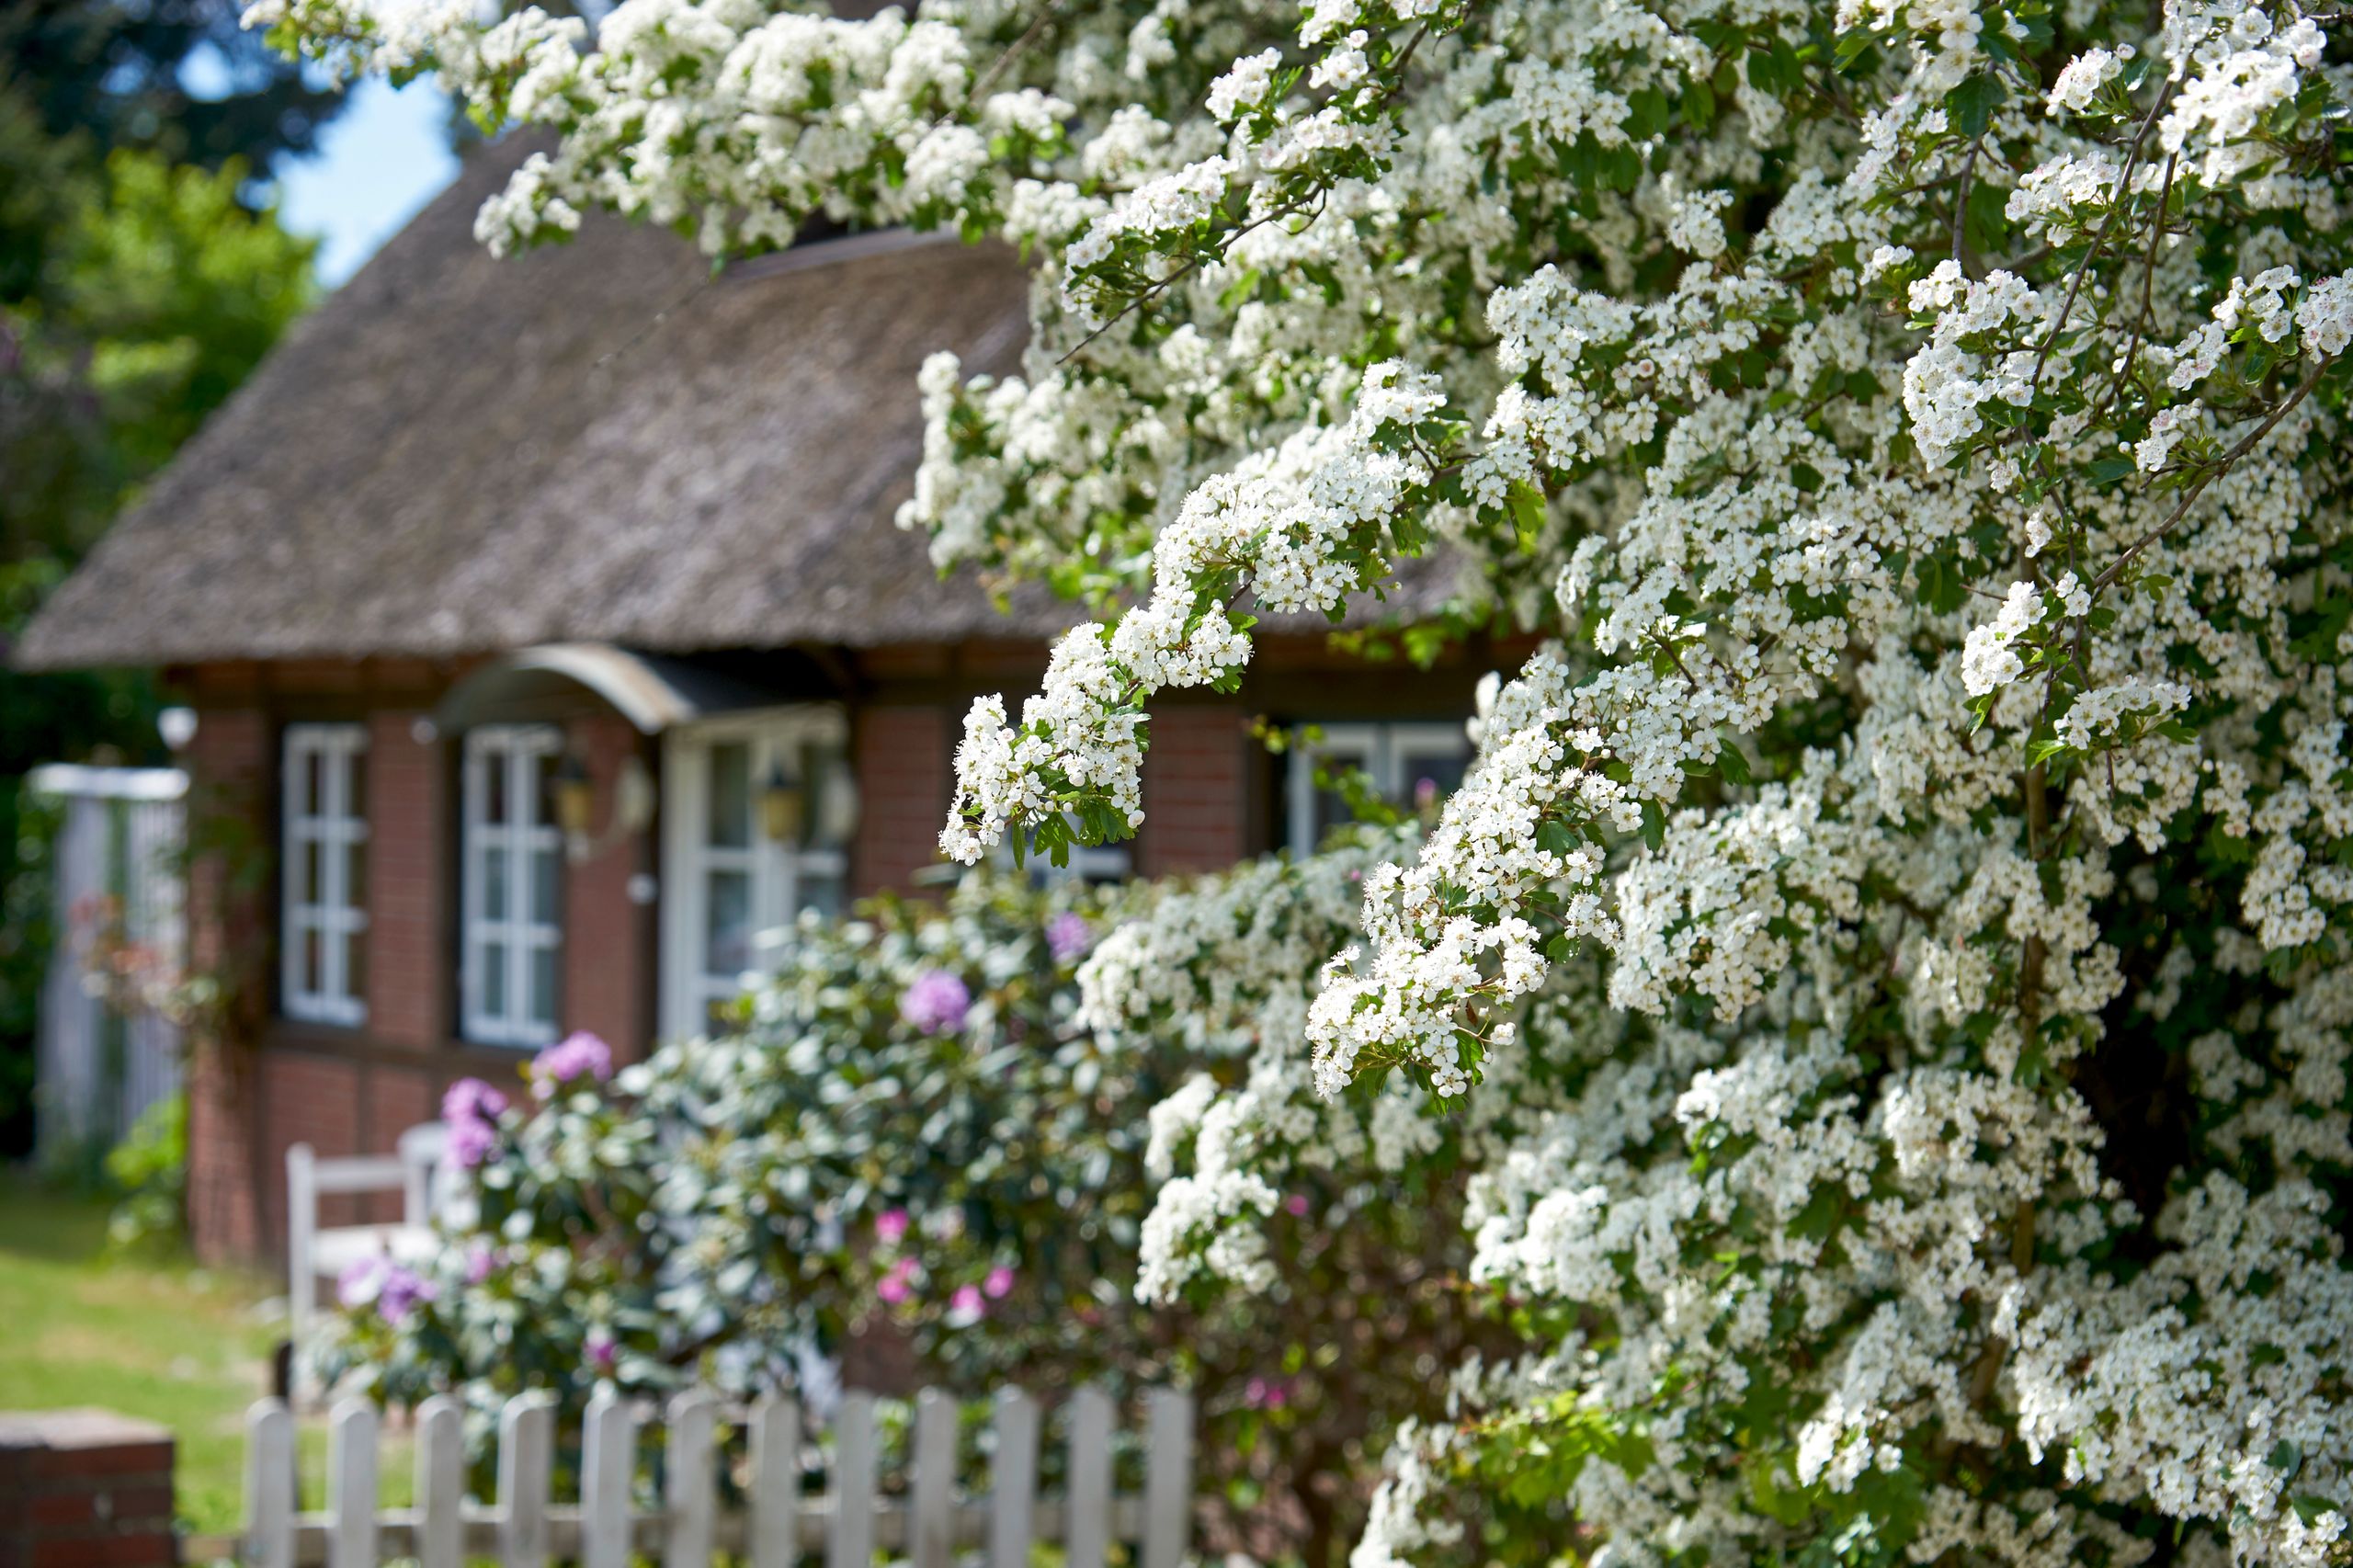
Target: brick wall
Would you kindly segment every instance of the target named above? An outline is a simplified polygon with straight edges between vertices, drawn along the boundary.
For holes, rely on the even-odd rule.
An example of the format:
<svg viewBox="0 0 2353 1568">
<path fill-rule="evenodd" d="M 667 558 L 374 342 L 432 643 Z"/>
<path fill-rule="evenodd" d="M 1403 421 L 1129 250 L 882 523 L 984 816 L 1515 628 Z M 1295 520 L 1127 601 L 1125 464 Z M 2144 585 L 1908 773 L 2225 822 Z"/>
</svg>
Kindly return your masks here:
<svg viewBox="0 0 2353 1568">
<path fill-rule="evenodd" d="M 867 708 L 854 714 L 852 751 L 860 796 L 860 818 L 852 848 L 851 878 L 853 896 L 865 896 L 884 889 L 907 890 L 916 873 L 939 862 L 938 840 L 952 790 L 949 713 L 938 706 Z"/>
<path fill-rule="evenodd" d="M 232 976 L 233 1010 L 222 1035 L 191 1039 L 188 1201 L 191 1228 L 199 1254 L 209 1259 L 251 1256 L 259 1245 L 251 1042 L 259 1017 L 267 1008 L 271 981 L 267 921 L 273 900 L 268 877 L 256 873 L 276 862 L 269 840 L 271 733 L 264 713 L 256 708 L 217 708 L 204 712 L 186 760 L 191 781 L 188 810 L 193 843 L 217 842 L 225 847 L 195 856 L 190 866 L 188 956 L 192 971 Z"/>
<path fill-rule="evenodd" d="M 1142 803 L 1146 817 L 1136 842 L 1134 862 L 1139 874 L 1149 877 L 1221 869 L 1245 855 L 1247 756 L 1246 717 L 1240 710 L 1219 707 L 1170 706 L 1153 715 L 1142 780 Z"/>
<path fill-rule="evenodd" d="M 449 820 L 443 755 L 438 744 L 416 737 L 417 710 L 395 710 L 370 716 L 368 753 L 369 876 L 368 990 L 369 1030 L 377 1040 L 424 1051 L 447 1042 L 450 1017 L 450 969 L 439 890 L 448 860 L 444 835 Z"/>
<path fill-rule="evenodd" d="M 169 1568 L 177 1556 L 173 1526 L 173 1437 L 165 1427 L 98 1410 L 71 1409 L 24 1414 L 0 1413 L 0 1568 Z"/>
</svg>

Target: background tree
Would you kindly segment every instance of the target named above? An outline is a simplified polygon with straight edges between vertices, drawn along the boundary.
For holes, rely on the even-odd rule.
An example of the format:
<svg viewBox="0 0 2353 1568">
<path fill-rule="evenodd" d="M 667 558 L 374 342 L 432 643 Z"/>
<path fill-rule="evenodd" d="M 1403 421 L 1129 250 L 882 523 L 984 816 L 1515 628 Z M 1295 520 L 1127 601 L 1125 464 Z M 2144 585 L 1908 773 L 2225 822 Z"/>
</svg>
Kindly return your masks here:
<svg viewBox="0 0 2353 1568">
<path fill-rule="evenodd" d="M 267 205 L 266 169 L 278 154 L 310 149 L 319 127 L 341 102 L 240 30 L 234 5 L 32 2 L 0 9 L 0 651 L 137 490 L 245 377 L 311 297 L 310 244 L 286 235 Z M 20 1150 L 28 1135 L 33 1017 L 42 969 L 58 933 L 45 896 L 46 837 L 25 813 L 21 776 L 39 762 L 91 758 L 159 762 L 151 682 L 137 673 L 33 676 L 0 671 L 0 1150 Z"/>
<path fill-rule="evenodd" d="M 20 0 L 0 11 L 0 75 L 15 85 L 49 138 L 81 141 L 96 159 L 121 148 L 153 153 L 167 161 L 219 169 L 234 160 L 265 176 L 279 154 L 308 153 L 347 99 L 332 84 L 301 70 L 241 26 L 243 7 L 236 0 Z"/>
</svg>

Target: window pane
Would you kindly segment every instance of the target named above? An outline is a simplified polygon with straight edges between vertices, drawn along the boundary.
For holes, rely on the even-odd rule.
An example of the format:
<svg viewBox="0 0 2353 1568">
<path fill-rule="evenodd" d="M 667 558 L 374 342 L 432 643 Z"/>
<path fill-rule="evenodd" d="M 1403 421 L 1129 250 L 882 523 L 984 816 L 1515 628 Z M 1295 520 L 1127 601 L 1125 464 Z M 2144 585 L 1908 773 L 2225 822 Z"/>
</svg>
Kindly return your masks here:
<svg viewBox="0 0 2353 1568">
<path fill-rule="evenodd" d="M 487 748 L 481 754 L 479 764 L 483 778 L 483 820 L 489 824 L 504 824 L 507 819 L 506 756 L 502 748 Z"/>
<path fill-rule="evenodd" d="M 368 996 L 368 974 L 367 971 L 368 941 L 365 933 L 350 933 L 341 938 L 345 945 L 346 994 L 351 1000 L 364 1004 Z"/>
<path fill-rule="evenodd" d="M 306 926 L 301 933 L 301 954 L 298 971 L 298 987 L 306 995 L 317 995 L 322 990 L 324 955 L 323 934 L 316 926 Z"/>
<path fill-rule="evenodd" d="M 298 898 L 301 903 L 314 907 L 324 900 L 324 846 L 315 840 L 298 841 L 295 850 L 296 858 Z"/>
<path fill-rule="evenodd" d="M 531 954 L 531 988 L 529 1016 L 532 1020 L 551 1027 L 555 1020 L 555 998 L 557 973 L 557 950 L 551 947 L 541 946 L 534 949 Z"/>
<path fill-rule="evenodd" d="M 1413 809 L 1421 809 L 1452 793 L 1461 783 L 1469 760 L 1467 751 L 1406 752 L 1400 755 L 1400 782 L 1404 794 L 1403 803 Z"/>
<path fill-rule="evenodd" d="M 503 845 L 493 843 L 485 846 L 478 860 L 483 879 L 482 917 L 501 922 L 508 917 L 507 857 Z"/>
<path fill-rule="evenodd" d="M 480 960 L 482 982 L 481 1010 L 494 1018 L 504 1018 L 507 1009 L 507 974 L 506 946 L 501 942 L 492 941 L 482 944 Z"/>
<path fill-rule="evenodd" d="M 559 902 L 559 858 L 557 850 L 551 847 L 535 850 L 532 855 L 533 875 L 533 900 L 526 917 L 541 924 L 559 925 L 561 920 Z"/>
<path fill-rule="evenodd" d="M 801 909 L 814 911 L 828 917 L 841 915 L 847 903 L 843 880 L 838 874 L 811 872 L 804 869 L 798 878 L 797 888 Z"/>
<path fill-rule="evenodd" d="M 354 843 L 345 846 L 342 851 L 346 858 L 346 907 L 364 911 L 368 906 L 368 886 L 367 878 L 368 858 L 366 845 Z"/>
<path fill-rule="evenodd" d="M 710 843 L 716 847 L 745 847 L 751 843 L 751 751 L 747 742 L 731 742 L 712 745 L 710 752 L 709 791 Z"/>
<path fill-rule="evenodd" d="M 734 977 L 750 966 L 750 881 L 747 874 L 740 871 L 714 870 L 708 873 L 706 888 L 706 972 L 715 976 Z"/>
<path fill-rule="evenodd" d="M 367 812 L 368 758 L 365 750 L 344 754 L 347 791 L 347 814 L 354 820 L 365 821 Z"/>
</svg>

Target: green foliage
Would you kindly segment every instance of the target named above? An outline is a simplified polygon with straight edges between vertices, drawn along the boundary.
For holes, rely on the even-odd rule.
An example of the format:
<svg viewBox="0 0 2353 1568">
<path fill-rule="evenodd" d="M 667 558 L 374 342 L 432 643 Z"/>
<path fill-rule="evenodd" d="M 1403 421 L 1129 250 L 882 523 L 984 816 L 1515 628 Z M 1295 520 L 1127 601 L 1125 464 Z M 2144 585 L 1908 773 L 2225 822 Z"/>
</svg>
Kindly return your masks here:
<svg viewBox="0 0 2353 1568">
<path fill-rule="evenodd" d="M 158 1101 L 145 1111 L 121 1142 L 105 1156 L 107 1181 L 119 1199 L 107 1223 L 108 1246 L 119 1252 L 176 1251 L 186 1239 L 186 1180 L 188 1148 L 188 1098 L 183 1091 Z"/>
<path fill-rule="evenodd" d="M 235 160 L 264 167 L 279 153 L 305 153 L 347 100 L 343 94 L 297 70 L 241 27 L 244 0 L 25 0 L 0 9 L 0 62 L 51 137 L 84 136 L 100 154 L 125 147 L 215 169 Z"/>
</svg>

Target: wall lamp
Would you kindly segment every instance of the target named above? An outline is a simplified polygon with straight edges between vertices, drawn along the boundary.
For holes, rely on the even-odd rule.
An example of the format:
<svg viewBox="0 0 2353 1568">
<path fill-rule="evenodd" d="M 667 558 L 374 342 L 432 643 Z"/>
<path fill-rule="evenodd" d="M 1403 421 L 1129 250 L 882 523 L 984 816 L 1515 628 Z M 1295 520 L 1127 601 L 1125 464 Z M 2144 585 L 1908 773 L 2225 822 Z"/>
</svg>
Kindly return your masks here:
<svg viewBox="0 0 2353 1568">
<path fill-rule="evenodd" d="M 644 831 L 653 822 L 656 799 L 655 784 L 641 758 L 633 753 L 624 758 L 615 780 L 614 796 L 604 832 L 592 833 L 596 801 L 596 785 L 578 752 L 567 748 L 553 777 L 553 811 L 564 841 L 567 858 L 574 865 L 597 858 L 622 840 Z"/>
</svg>

